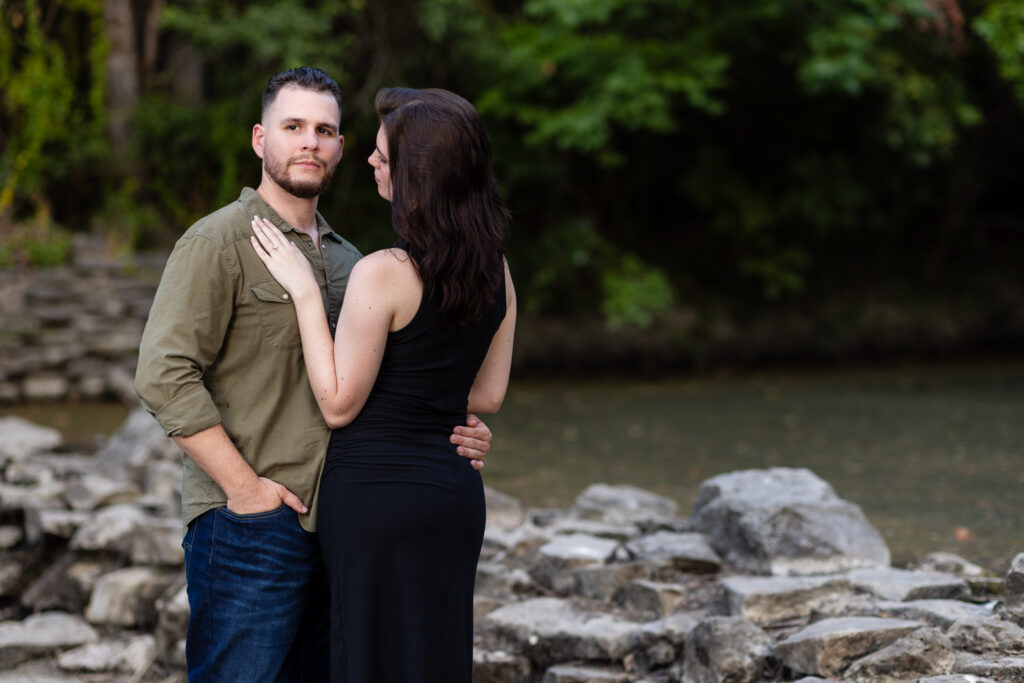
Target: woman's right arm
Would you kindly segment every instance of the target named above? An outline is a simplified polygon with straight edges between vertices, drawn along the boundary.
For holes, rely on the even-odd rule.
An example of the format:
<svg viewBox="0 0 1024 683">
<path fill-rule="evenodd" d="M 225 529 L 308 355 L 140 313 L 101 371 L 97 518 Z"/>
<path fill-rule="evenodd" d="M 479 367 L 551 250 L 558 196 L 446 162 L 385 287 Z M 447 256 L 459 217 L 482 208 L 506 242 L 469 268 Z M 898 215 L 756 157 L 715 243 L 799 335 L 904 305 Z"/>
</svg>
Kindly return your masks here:
<svg viewBox="0 0 1024 683">
<path fill-rule="evenodd" d="M 505 396 L 510 375 L 515 323 L 517 314 L 515 292 L 507 262 L 505 260 L 504 269 L 506 300 L 506 315 L 493 338 L 486 356 L 479 370 L 469 395 L 468 413 L 496 413 L 501 406 Z"/>
</svg>

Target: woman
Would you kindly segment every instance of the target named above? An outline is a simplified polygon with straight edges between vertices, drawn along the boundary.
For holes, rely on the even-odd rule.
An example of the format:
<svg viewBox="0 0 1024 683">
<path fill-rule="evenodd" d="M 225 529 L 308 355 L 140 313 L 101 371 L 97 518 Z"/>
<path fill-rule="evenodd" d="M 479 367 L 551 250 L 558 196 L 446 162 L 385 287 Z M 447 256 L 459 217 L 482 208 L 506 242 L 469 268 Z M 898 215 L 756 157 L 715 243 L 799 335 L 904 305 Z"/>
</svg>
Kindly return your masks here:
<svg viewBox="0 0 1024 683">
<path fill-rule="evenodd" d="M 476 110 L 464 99 L 442 90 L 384 89 L 375 101 L 381 124 L 370 160 L 380 195 L 392 202 L 392 222 L 400 240 L 395 247 L 367 255 L 353 268 L 333 343 L 309 262 L 269 222 L 254 221 L 254 249 L 294 299 L 310 383 L 326 421 L 334 430 L 322 478 L 317 522 L 332 594 L 332 678 L 350 683 L 388 681 L 471 681 L 472 593 L 484 525 L 484 499 L 480 474 L 449 444 L 449 433 L 470 412 L 495 413 L 504 399 L 510 368 L 517 301 L 504 255 L 503 237 L 508 218 L 491 167 L 489 138 Z"/>
</svg>

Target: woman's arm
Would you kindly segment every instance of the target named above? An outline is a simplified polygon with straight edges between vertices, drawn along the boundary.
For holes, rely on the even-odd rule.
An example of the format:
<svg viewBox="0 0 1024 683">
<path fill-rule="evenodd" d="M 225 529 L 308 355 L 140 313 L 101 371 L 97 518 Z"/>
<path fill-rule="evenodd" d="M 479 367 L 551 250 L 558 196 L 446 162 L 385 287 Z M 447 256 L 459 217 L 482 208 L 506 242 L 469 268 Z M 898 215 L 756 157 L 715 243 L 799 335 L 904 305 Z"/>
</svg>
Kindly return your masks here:
<svg viewBox="0 0 1024 683">
<path fill-rule="evenodd" d="M 367 399 L 379 369 L 389 328 L 393 319 L 397 298 L 403 294 L 393 272 L 402 264 L 386 253 L 378 252 L 358 261 L 350 276 L 334 339 L 332 340 L 319 290 L 306 257 L 273 226 L 254 220 L 253 248 L 271 273 L 292 297 L 300 331 L 304 360 L 311 387 L 326 423 L 333 428 L 348 425 L 359 412 Z"/>
<path fill-rule="evenodd" d="M 492 339 L 488 352 L 479 370 L 469 395 L 468 411 L 472 413 L 497 413 L 504 399 L 510 374 L 516 313 L 516 296 L 507 262 L 504 265 L 506 300 L 506 315 Z"/>
</svg>

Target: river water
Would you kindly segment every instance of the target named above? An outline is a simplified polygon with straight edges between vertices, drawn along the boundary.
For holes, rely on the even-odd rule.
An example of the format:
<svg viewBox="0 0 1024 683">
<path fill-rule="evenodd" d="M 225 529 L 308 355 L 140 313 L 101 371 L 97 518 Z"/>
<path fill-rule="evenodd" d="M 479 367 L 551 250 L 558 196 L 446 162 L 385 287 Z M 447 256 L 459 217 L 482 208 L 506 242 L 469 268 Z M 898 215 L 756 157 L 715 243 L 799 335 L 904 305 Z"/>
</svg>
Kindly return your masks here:
<svg viewBox="0 0 1024 683">
<path fill-rule="evenodd" d="M 496 437 L 484 474 L 485 482 L 534 506 L 567 506 L 591 482 L 632 484 L 670 496 L 687 514 L 703 479 L 732 470 L 778 466 L 807 467 L 831 484 L 840 496 L 859 504 L 892 549 L 894 565 L 902 565 L 936 549 L 955 552 L 1002 574 L 1015 554 L 1024 551 L 1024 362 L 916 365 L 803 372 L 776 371 L 736 376 L 722 374 L 639 381 L 617 379 L 513 380 L 502 412 L 486 419 Z M 124 407 L 88 404 L 0 408 L 61 429 L 72 442 L 89 443 L 114 430 L 125 415 Z"/>
</svg>

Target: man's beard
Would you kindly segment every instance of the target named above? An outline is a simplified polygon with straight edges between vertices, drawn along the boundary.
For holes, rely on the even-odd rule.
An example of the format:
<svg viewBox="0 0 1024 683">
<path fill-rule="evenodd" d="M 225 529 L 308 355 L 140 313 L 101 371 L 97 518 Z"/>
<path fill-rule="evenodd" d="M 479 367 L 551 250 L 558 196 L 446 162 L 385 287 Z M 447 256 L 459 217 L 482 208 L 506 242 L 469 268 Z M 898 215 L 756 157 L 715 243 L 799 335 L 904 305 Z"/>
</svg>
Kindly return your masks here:
<svg viewBox="0 0 1024 683">
<path fill-rule="evenodd" d="M 312 158 L 315 162 L 320 164 L 324 171 L 323 177 L 318 181 L 312 182 L 308 181 L 304 182 L 294 180 L 288 176 L 287 171 L 292 160 L 283 163 L 271 156 L 264 159 L 267 173 L 272 180 L 288 193 L 299 198 L 314 198 L 320 195 L 332 179 L 336 166 L 331 166 L 318 157 Z M 309 160 L 308 156 L 294 161 Z"/>
</svg>

